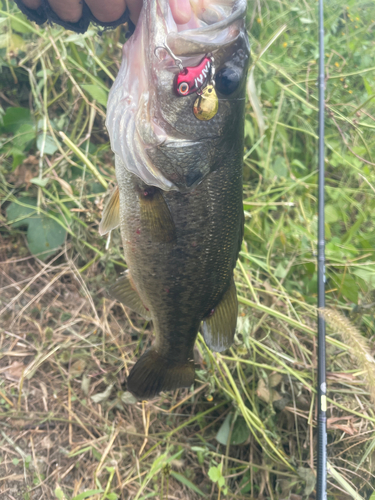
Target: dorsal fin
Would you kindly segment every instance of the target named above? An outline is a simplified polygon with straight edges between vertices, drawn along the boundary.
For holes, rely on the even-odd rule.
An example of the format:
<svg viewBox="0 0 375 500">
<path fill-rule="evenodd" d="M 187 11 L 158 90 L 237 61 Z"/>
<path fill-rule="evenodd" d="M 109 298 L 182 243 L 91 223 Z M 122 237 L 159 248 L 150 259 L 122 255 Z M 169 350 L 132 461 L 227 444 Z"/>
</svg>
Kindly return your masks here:
<svg viewBox="0 0 375 500">
<path fill-rule="evenodd" d="M 103 211 L 102 218 L 99 227 L 99 234 L 102 236 L 119 226 L 120 222 L 120 208 L 119 189 L 117 185 L 111 195 Z"/>
<path fill-rule="evenodd" d="M 214 310 L 213 314 L 203 320 L 202 326 L 202 330 L 205 342 L 212 351 L 221 352 L 228 348 L 232 345 L 237 323 L 238 306 L 235 283 L 233 277 L 232 278 L 230 285 L 219 303 Z"/>
</svg>

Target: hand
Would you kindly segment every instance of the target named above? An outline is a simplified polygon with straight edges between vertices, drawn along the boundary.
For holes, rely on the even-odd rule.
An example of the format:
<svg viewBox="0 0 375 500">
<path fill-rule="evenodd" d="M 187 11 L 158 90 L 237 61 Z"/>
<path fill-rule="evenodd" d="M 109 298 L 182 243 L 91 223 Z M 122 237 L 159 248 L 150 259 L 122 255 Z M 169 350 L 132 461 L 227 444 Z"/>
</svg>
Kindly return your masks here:
<svg viewBox="0 0 375 500">
<path fill-rule="evenodd" d="M 90 9 L 94 17 L 100 22 L 113 22 L 120 18 L 128 6 L 131 21 L 135 24 L 137 23 L 142 6 L 143 0 L 85 0 L 85 2 Z M 63 21 L 76 23 L 82 17 L 82 0 L 48 0 L 51 8 Z M 182 24 L 187 23 L 190 19 L 192 12 L 189 0 L 169 0 L 172 14 L 177 24 Z M 23 4 L 30 9 L 36 9 L 41 6 L 41 0 L 23 0 Z"/>
</svg>

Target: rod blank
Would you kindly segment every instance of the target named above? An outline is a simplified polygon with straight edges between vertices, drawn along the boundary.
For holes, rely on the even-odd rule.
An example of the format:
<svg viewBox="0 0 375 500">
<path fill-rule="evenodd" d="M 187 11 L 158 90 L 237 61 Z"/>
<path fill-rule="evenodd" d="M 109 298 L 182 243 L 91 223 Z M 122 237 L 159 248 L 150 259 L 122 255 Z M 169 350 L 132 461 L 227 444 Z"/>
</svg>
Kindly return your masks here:
<svg viewBox="0 0 375 500">
<path fill-rule="evenodd" d="M 325 200 L 324 196 L 325 186 L 324 180 L 325 176 L 325 142 L 324 138 L 325 88 L 324 43 L 324 31 L 323 0 L 319 0 L 319 128 L 318 167 L 319 171 L 318 190 L 318 309 L 325 308 L 325 223 L 324 212 Z M 326 360 L 325 337 L 325 321 L 318 313 L 318 438 L 317 461 L 317 500 L 326 500 L 327 496 L 327 435 L 326 412 L 327 406 L 326 401 Z"/>
</svg>

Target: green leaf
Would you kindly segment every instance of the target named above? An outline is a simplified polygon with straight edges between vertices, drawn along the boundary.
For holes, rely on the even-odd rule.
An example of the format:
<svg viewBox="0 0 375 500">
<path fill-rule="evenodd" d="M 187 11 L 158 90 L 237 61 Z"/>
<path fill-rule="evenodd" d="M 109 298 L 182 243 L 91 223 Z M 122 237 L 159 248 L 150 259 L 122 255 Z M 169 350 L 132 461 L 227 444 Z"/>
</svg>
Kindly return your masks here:
<svg viewBox="0 0 375 500">
<path fill-rule="evenodd" d="M 6 34 L 0 35 L 0 49 L 3 49 L 8 47 L 9 41 L 9 35 L 8 33 Z"/>
<path fill-rule="evenodd" d="M 287 177 L 288 173 L 288 170 L 286 165 L 285 160 L 282 156 L 277 156 L 275 160 L 272 165 L 273 170 L 278 177 Z"/>
<path fill-rule="evenodd" d="M 17 32 L 23 34 L 30 33 L 34 31 L 29 21 L 27 20 L 26 16 L 20 13 L 14 13 L 12 18 L 10 20 L 12 29 Z M 22 23 L 18 20 L 22 20 L 23 22 Z"/>
<path fill-rule="evenodd" d="M 60 487 L 57 487 L 54 492 L 54 493 L 58 500 L 64 500 L 65 498 L 64 492 L 62 491 Z"/>
<path fill-rule="evenodd" d="M 27 226 L 27 241 L 30 252 L 34 255 L 38 255 L 41 260 L 44 260 L 55 253 L 60 246 L 64 243 L 66 235 L 66 231 L 59 222 L 52 217 L 60 218 L 56 216 L 40 214 L 35 214 L 36 199 L 24 197 L 17 202 L 12 202 L 6 209 L 8 221 L 15 227 Z"/>
<path fill-rule="evenodd" d="M 85 373 L 82 378 L 81 385 L 81 389 L 86 396 L 88 395 L 89 391 L 90 384 L 91 380 Z"/>
<path fill-rule="evenodd" d="M 278 89 L 277 85 L 271 80 L 267 80 L 264 85 L 265 85 L 265 88 L 271 97 L 271 98 L 275 98 L 276 97 L 279 90 Z"/>
<path fill-rule="evenodd" d="M 299 160 L 298 159 L 294 159 L 291 163 L 291 165 L 295 166 L 299 168 L 304 171 L 307 170 L 306 166 Z"/>
<path fill-rule="evenodd" d="M 370 500 L 375 500 L 375 490 L 374 490 L 369 499 Z"/>
<path fill-rule="evenodd" d="M 33 121 L 32 121 L 29 109 L 20 107 L 8 107 L 3 117 L 3 129 L 5 133 L 14 133 L 23 125 L 28 124 L 33 125 Z"/>
<path fill-rule="evenodd" d="M 37 147 L 39 151 L 42 151 L 42 146 L 43 148 L 43 153 L 51 155 L 55 153 L 58 149 L 59 144 L 52 136 L 48 135 L 45 136 L 45 141 L 43 134 L 40 134 L 37 139 Z M 43 141 L 44 139 L 44 143 L 43 145 Z"/>
<path fill-rule="evenodd" d="M 356 304 L 358 303 L 358 287 L 356 282 L 352 275 L 348 274 L 346 274 L 341 284 L 340 290 L 343 296 L 345 297 L 352 302 Z"/>
<path fill-rule="evenodd" d="M 253 141 L 254 143 L 254 129 L 250 120 L 251 119 L 246 119 L 245 124 L 245 129 L 244 133 L 245 137 L 249 137 L 252 143 Z"/>
<path fill-rule="evenodd" d="M 13 171 L 23 162 L 26 157 L 22 152 L 16 148 L 12 148 L 11 152 L 13 160 L 12 163 L 12 171 Z"/>
<path fill-rule="evenodd" d="M 92 38 L 96 33 L 93 29 L 89 29 L 84 33 L 82 34 L 78 33 L 74 33 L 68 36 L 65 40 L 65 42 L 72 42 L 79 46 L 80 47 L 84 48 L 84 43 L 81 41 L 86 38 Z"/>
<path fill-rule="evenodd" d="M 95 394 L 96 395 L 91 396 L 91 399 L 96 403 L 101 403 L 107 400 L 110 396 L 113 386 L 113 384 L 110 384 L 106 389 L 104 392 Z"/>
<path fill-rule="evenodd" d="M 87 84 L 81 85 L 81 87 L 89 93 L 93 99 L 94 99 L 105 107 L 107 106 L 108 94 L 109 93 L 102 88 L 101 88 L 95 85 Z"/>
<path fill-rule="evenodd" d="M 219 430 L 216 436 L 216 440 L 221 444 L 225 446 L 227 445 L 229 434 L 230 432 L 231 422 L 233 414 L 229 413 L 226 417 Z"/>
<path fill-rule="evenodd" d="M 129 391 L 125 391 L 121 396 L 121 401 L 125 404 L 136 404 L 138 400 L 135 396 L 132 395 Z"/>
<path fill-rule="evenodd" d="M 248 439 L 249 435 L 249 430 L 247 425 L 243 417 L 237 417 L 235 422 L 233 426 L 232 434 L 230 438 L 230 444 L 234 445 L 238 445 L 244 443 Z M 216 436 L 216 440 L 221 444 L 226 446 L 227 444 L 234 415 L 232 414 L 228 414 L 220 428 Z"/>
<path fill-rule="evenodd" d="M 27 239 L 30 252 L 34 255 L 39 255 L 40 260 L 44 260 L 55 253 L 60 246 L 64 243 L 66 235 L 66 230 L 55 220 L 47 216 L 41 215 L 42 216 L 37 216 L 30 219 L 27 234 Z"/>
<path fill-rule="evenodd" d="M 24 123 L 18 128 L 13 138 L 12 143 L 15 148 L 19 150 L 24 151 L 28 149 L 26 146 L 30 144 L 35 138 L 35 131 L 33 126 L 29 123 Z"/>
<path fill-rule="evenodd" d="M 251 490 L 250 472 L 248 470 L 243 476 L 240 483 L 240 492 L 243 494 L 249 493 Z"/>
<path fill-rule="evenodd" d="M 19 35 L 15 33 L 11 33 L 9 37 L 9 50 L 11 51 L 15 51 L 18 49 L 24 49 L 25 47 L 25 40 Z"/>
<path fill-rule="evenodd" d="M 41 178 L 35 177 L 31 179 L 30 182 L 31 183 L 41 187 L 45 187 L 48 183 L 50 179 L 48 178 Z"/>
<path fill-rule="evenodd" d="M 279 278 L 283 278 L 287 275 L 287 271 L 281 263 L 279 263 L 275 271 L 275 276 Z"/>
<path fill-rule="evenodd" d="M 368 95 L 368 96 L 372 96 L 373 95 L 373 91 L 372 88 L 369 83 L 366 77 L 362 76 L 363 82 Z"/>
<path fill-rule="evenodd" d="M 97 489 L 93 490 L 89 490 L 81 493 L 72 498 L 71 500 L 83 500 L 97 494 L 103 493 L 103 490 L 101 489 Z"/>
<path fill-rule="evenodd" d="M 305 487 L 304 494 L 307 498 L 311 494 L 315 487 L 316 482 L 316 478 L 314 472 L 311 468 L 307 468 L 300 466 L 302 467 L 298 467 L 297 471 L 300 478 L 304 481 L 305 481 Z"/>
<path fill-rule="evenodd" d="M 325 222 L 329 224 L 329 223 L 333 223 L 339 220 L 340 216 L 336 208 L 332 205 L 327 204 L 325 207 Z"/>
<path fill-rule="evenodd" d="M 109 500 L 118 500 L 119 497 L 118 496 L 115 492 L 112 492 L 108 494 L 107 493 L 106 498 Z"/>
<path fill-rule="evenodd" d="M 219 477 L 218 481 L 218 485 L 221 489 L 224 485 L 225 487 L 225 479 L 222 475 L 221 477 Z"/>
<path fill-rule="evenodd" d="M 219 481 L 222 476 L 222 472 L 221 469 L 222 465 L 220 464 L 217 466 L 211 466 L 208 472 L 208 476 L 210 477 L 211 481 L 215 483 Z"/>
<path fill-rule="evenodd" d="M 94 458 L 95 458 L 99 463 L 102 457 L 102 455 L 94 448 L 92 448 L 92 453 Z"/>
<path fill-rule="evenodd" d="M 172 471 L 171 470 L 171 475 L 177 480 L 183 484 L 191 490 L 202 496 L 205 496 L 205 494 L 196 486 L 184 476 L 182 474 Z"/>
<path fill-rule="evenodd" d="M 364 269 L 357 269 L 351 272 L 353 274 L 364 280 L 367 284 L 375 288 L 375 270 L 373 269 L 366 270 Z"/>
<path fill-rule="evenodd" d="M 242 444 L 247 441 L 248 438 L 250 434 L 250 431 L 248 427 L 244 418 L 240 416 L 236 419 L 233 430 L 231 438 L 231 444 L 234 445 L 238 445 Z"/>
<path fill-rule="evenodd" d="M 35 198 L 24 197 L 19 199 L 19 202 L 13 202 L 6 208 L 7 218 L 9 223 L 11 223 L 14 228 L 22 227 L 23 226 L 28 225 L 29 221 L 28 220 L 30 214 L 35 212 L 36 202 Z"/>
</svg>

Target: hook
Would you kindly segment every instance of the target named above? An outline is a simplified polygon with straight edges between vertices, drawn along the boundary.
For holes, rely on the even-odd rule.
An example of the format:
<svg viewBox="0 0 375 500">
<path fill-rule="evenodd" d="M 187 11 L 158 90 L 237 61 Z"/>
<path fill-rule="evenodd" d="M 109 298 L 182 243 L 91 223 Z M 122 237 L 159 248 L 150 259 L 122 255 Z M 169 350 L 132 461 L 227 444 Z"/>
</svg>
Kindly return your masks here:
<svg viewBox="0 0 375 500">
<path fill-rule="evenodd" d="M 174 54 L 168 45 L 166 41 L 165 40 L 162 46 L 157 46 L 154 51 L 154 53 L 157 57 L 157 53 L 156 53 L 158 49 L 162 49 L 168 52 L 168 53 L 172 58 L 177 66 L 179 67 L 180 71 L 183 71 L 184 67 L 183 68 L 182 60 L 174 55 Z"/>
</svg>

